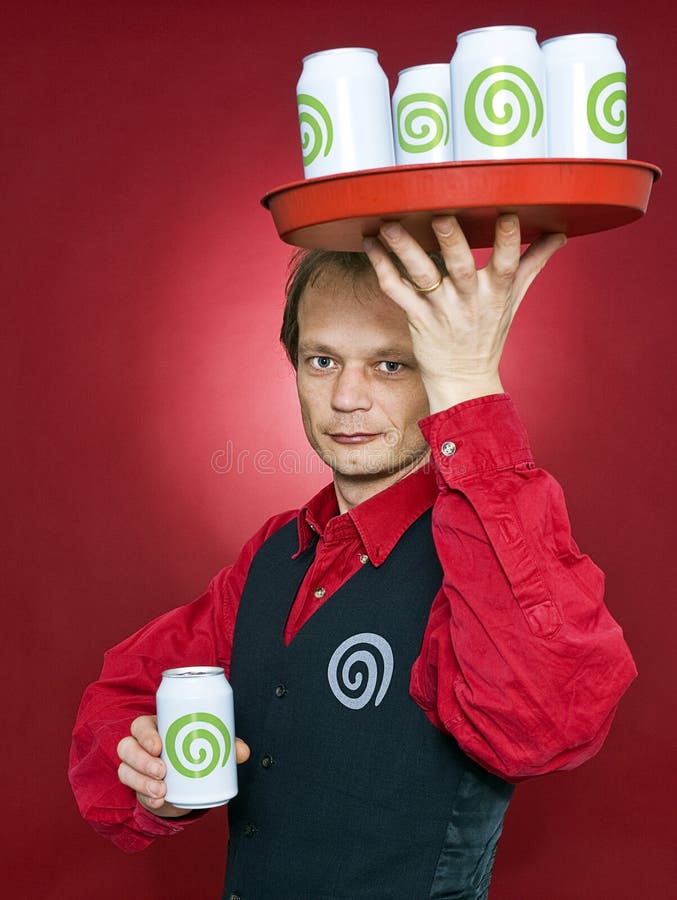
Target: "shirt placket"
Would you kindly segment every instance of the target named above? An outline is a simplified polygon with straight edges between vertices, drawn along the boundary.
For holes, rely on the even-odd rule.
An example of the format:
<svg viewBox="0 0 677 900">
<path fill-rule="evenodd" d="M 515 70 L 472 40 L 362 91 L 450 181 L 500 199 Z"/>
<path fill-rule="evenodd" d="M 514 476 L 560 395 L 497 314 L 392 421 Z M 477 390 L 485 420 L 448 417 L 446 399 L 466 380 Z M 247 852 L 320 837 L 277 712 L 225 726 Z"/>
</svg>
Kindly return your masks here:
<svg viewBox="0 0 677 900">
<path fill-rule="evenodd" d="M 333 522 L 329 521 L 323 535 L 318 537 L 314 559 L 305 575 L 294 602 L 285 636 L 289 643 L 307 620 L 357 571 L 369 561 L 354 525 L 349 521 Z"/>
</svg>

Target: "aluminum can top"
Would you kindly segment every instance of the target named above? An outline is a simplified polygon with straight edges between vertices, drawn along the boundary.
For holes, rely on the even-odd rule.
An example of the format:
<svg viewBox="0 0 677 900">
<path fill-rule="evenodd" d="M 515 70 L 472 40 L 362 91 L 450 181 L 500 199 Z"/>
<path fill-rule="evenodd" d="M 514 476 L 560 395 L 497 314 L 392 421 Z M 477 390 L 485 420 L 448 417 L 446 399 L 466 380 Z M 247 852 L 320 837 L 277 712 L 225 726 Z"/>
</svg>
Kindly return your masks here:
<svg viewBox="0 0 677 900">
<path fill-rule="evenodd" d="M 555 42 L 562 42 L 574 39 L 574 40 L 595 39 L 609 39 L 617 43 L 617 38 L 615 35 L 603 33 L 577 33 L 575 34 L 569 34 L 553 37 L 545 40 L 541 42 L 541 47 L 552 44 Z"/>
<path fill-rule="evenodd" d="M 371 54 L 375 57 L 379 57 L 377 51 L 369 48 L 351 47 L 347 47 L 343 48 L 336 48 L 315 52 L 303 57 L 302 61 L 305 65 L 307 61 L 317 57 L 323 57 L 334 54 L 353 53 L 362 53 Z"/>
<path fill-rule="evenodd" d="M 431 63 L 414 66 L 411 66 L 397 72 L 398 78 L 404 74 L 411 71 L 420 71 L 428 69 L 429 70 L 434 70 L 440 67 L 448 68 L 448 62 L 441 63 Z"/>
<path fill-rule="evenodd" d="M 491 32 L 510 31 L 521 31 L 530 33 L 534 35 L 536 34 L 536 29 L 530 26 L 510 25 L 498 25 L 494 26 L 490 26 L 482 27 L 465 31 L 457 35 L 457 41 L 469 35 Z"/>
<path fill-rule="evenodd" d="M 162 678 L 185 678 L 211 676 L 224 674 L 224 670 L 222 667 L 202 666 L 189 666 L 169 669 L 162 672 Z"/>
</svg>

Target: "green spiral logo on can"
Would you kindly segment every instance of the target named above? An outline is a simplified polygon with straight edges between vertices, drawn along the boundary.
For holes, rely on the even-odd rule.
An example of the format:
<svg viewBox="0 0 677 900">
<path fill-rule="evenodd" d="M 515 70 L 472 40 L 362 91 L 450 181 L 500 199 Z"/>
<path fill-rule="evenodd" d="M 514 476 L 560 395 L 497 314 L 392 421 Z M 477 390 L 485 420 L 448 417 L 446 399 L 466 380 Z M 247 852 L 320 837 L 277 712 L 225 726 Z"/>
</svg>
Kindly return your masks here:
<svg viewBox="0 0 677 900">
<path fill-rule="evenodd" d="M 449 143 L 450 134 L 449 111 L 443 98 L 436 94 L 422 92 L 406 95 L 399 100 L 396 111 L 399 147 L 407 153 L 424 153 L 440 145 L 445 146 Z"/>
<path fill-rule="evenodd" d="M 316 98 L 308 94 L 303 93 L 297 95 L 304 166 L 309 167 L 321 152 L 324 157 L 328 156 L 333 144 L 333 126 L 330 114 L 324 105 Z"/>
<path fill-rule="evenodd" d="M 232 750 L 232 740 L 228 729 L 222 720 L 211 713 L 198 712 L 185 715 L 174 721 L 167 730 L 165 741 L 165 750 L 173 768 L 182 775 L 189 778 L 202 778 L 207 776 L 219 766 L 225 766 Z"/>
<path fill-rule="evenodd" d="M 627 135 L 626 116 L 627 92 L 626 87 L 626 74 L 622 72 L 615 72 L 598 79 L 590 89 L 587 102 L 587 119 L 593 134 L 599 139 L 608 143 L 621 143 L 625 141 Z"/>
<path fill-rule="evenodd" d="M 465 97 L 464 110 L 465 122 L 471 134 L 483 144 L 498 147 L 510 146 L 520 140 L 531 126 L 531 137 L 536 136 L 542 125 L 544 114 L 542 97 L 534 80 L 524 69 L 509 65 L 499 65 L 484 69 L 473 78 Z M 479 120 L 481 109 L 486 124 Z"/>
</svg>

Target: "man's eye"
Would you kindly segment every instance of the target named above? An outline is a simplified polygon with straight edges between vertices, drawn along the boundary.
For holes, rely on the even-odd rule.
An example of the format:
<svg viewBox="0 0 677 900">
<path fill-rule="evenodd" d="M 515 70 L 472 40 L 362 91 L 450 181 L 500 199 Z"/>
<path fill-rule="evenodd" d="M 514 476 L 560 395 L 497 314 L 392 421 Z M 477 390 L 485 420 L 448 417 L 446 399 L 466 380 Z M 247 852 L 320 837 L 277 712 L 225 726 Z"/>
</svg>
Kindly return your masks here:
<svg viewBox="0 0 677 900">
<path fill-rule="evenodd" d="M 402 370 L 403 364 L 398 362 L 392 361 L 384 361 L 379 364 L 379 366 L 383 372 L 384 371 L 389 374 L 393 374 L 398 372 Z"/>
<path fill-rule="evenodd" d="M 330 357 L 324 356 L 317 356 L 311 358 L 311 365 L 316 368 L 321 369 L 328 369 L 332 367 L 333 361 Z"/>
</svg>

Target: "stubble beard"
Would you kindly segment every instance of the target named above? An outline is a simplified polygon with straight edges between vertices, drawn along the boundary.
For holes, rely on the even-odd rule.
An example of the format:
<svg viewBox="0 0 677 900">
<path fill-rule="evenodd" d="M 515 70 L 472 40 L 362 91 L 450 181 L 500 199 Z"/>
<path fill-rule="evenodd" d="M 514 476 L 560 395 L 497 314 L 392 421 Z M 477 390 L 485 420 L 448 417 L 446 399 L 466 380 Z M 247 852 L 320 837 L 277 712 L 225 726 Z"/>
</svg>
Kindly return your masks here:
<svg viewBox="0 0 677 900">
<path fill-rule="evenodd" d="M 308 434 L 308 439 L 314 451 L 339 479 L 359 483 L 388 479 L 397 480 L 394 476 L 401 472 L 403 476 L 417 467 L 429 454 L 429 446 L 422 437 L 413 447 L 399 446 L 399 442 L 387 447 L 387 439 L 377 438 L 378 449 L 372 447 L 372 442 L 353 449 L 347 447 L 345 452 L 337 452 L 330 449 L 313 435 Z M 327 441 L 331 440 L 325 435 L 321 435 Z"/>
</svg>

